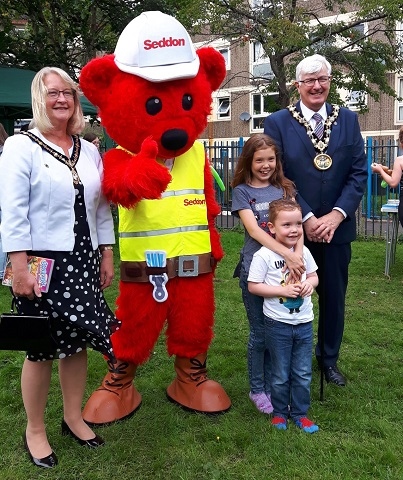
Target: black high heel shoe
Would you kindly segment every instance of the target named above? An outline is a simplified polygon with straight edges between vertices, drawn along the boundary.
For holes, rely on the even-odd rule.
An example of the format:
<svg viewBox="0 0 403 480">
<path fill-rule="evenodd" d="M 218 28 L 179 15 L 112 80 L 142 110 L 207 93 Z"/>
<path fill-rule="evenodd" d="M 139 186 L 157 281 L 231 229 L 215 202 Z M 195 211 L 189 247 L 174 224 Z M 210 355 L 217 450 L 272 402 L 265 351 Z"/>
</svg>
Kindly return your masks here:
<svg viewBox="0 0 403 480">
<path fill-rule="evenodd" d="M 63 418 L 61 426 L 62 435 L 66 436 L 70 436 L 75 440 L 82 446 L 86 446 L 92 448 L 96 448 L 101 446 L 105 444 L 105 442 L 101 437 L 96 434 L 94 438 L 87 440 L 85 440 L 81 439 L 72 432 L 70 428 L 67 424 Z"/>
<path fill-rule="evenodd" d="M 40 459 L 33 457 L 29 449 L 27 442 L 26 435 L 26 431 L 23 435 L 23 439 L 24 447 L 29 456 L 30 459 L 33 464 L 39 467 L 44 468 L 51 468 L 55 467 L 58 463 L 58 460 L 56 455 L 52 450 L 52 453 L 48 456 L 41 459 Z"/>
</svg>

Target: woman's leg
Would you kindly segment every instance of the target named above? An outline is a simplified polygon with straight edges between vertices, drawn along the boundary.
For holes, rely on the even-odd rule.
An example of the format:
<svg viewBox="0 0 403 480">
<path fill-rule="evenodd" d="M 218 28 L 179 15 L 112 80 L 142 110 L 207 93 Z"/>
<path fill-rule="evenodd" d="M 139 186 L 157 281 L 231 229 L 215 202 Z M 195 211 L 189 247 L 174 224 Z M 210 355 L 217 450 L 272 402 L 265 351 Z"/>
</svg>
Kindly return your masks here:
<svg viewBox="0 0 403 480">
<path fill-rule="evenodd" d="M 84 440 L 88 440 L 94 438 L 95 434 L 91 429 L 84 421 L 82 417 L 82 404 L 85 388 L 87 376 L 87 351 L 85 350 L 60 360 L 59 365 L 59 376 L 63 399 L 63 405 L 64 419 L 67 424 L 75 435 Z"/>
<path fill-rule="evenodd" d="M 27 417 L 27 423 L 26 434 L 27 444 L 32 456 L 39 459 L 45 458 L 52 453 L 52 449 L 48 441 L 45 428 L 44 415 L 50 385 L 52 368 L 52 361 L 35 362 L 25 359 L 22 370 L 21 379 L 21 383 L 22 397 Z"/>
</svg>

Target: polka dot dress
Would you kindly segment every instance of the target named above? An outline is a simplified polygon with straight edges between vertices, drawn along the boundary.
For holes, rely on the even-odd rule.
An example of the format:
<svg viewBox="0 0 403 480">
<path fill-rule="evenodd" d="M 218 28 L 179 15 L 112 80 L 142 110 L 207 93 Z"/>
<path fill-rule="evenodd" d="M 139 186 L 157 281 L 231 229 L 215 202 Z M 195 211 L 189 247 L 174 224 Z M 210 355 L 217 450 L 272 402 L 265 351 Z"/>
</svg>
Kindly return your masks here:
<svg viewBox="0 0 403 480">
<path fill-rule="evenodd" d="M 76 193 L 75 210 L 75 246 L 73 252 L 34 251 L 32 254 L 55 259 L 55 263 L 48 293 L 43 293 L 41 302 L 36 299 L 31 301 L 24 297 L 17 297 L 17 308 L 20 313 L 36 315 L 41 310 L 51 317 L 52 332 L 57 344 L 56 350 L 52 352 L 27 352 L 27 358 L 32 361 L 40 361 L 65 358 L 85 349 L 87 344 L 114 360 L 110 336 L 118 327 L 119 323 L 109 308 L 100 289 L 100 256 L 98 250 L 93 251 L 91 242 L 84 201 L 84 187 L 81 183 L 75 186 Z"/>
</svg>

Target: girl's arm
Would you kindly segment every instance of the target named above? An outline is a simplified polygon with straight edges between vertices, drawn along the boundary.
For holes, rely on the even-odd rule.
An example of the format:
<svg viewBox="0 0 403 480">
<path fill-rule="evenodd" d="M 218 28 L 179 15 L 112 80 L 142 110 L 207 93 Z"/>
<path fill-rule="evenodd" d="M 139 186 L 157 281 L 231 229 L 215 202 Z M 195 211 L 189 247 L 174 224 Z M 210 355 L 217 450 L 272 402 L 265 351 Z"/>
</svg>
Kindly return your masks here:
<svg viewBox="0 0 403 480">
<path fill-rule="evenodd" d="M 268 285 L 264 283 L 257 283 L 248 281 L 248 288 L 249 292 L 255 295 L 267 298 L 276 297 L 284 297 L 295 298 L 301 295 L 301 283 L 293 284 L 289 283 L 283 286 L 274 286 Z"/>
<path fill-rule="evenodd" d="M 386 170 L 382 164 L 377 163 L 371 164 L 371 168 L 374 173 L 378 173 L 382 178 L 390 187 L 395 188 L 397 187 L 401 179 L 403 168 L 403 157 L 397 157 L 395 160 L 392 172 L 393 173 L 389 174 L 390 170 Z"/>
<path fill-rule="evenodd" d="M 290 273 L 289 281 L 299 281 L 303 272 L 305 271 L 302 254 L 303 244 L 303 236 L 299 240 L 295 252 L 292 251 L 278 242 L 266 232 L 260 228 L 252 211 L 248 209 L 238 211 L 239 216 L 249 235 L 259 243 L 283 257 Z"/>
</svg>

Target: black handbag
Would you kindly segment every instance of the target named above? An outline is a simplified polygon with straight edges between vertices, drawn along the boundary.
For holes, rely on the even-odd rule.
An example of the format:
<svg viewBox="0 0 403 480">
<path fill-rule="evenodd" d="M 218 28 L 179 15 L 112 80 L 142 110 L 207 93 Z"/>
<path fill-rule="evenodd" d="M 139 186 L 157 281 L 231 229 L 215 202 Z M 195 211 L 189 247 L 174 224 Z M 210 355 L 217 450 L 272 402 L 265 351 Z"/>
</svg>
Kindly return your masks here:
<svg viewBox="0 0 403 480">
<path fill-rule="evenodd" d="M 51 352 L 56 350 L 56 343 L 51 332 L 50 319 L 48 315 L 24 315 L 13 312 L 16 310 L 15 303 L 15 299 L 13 298 L 10 312 L 1 314 L 0 323 L 0 350 L 32 351 L 39 352 Z"/>
</svg>

